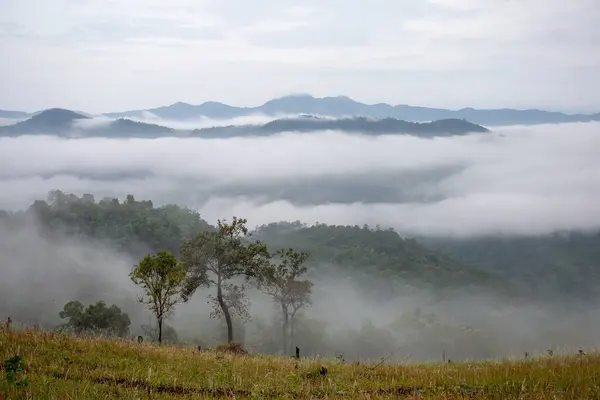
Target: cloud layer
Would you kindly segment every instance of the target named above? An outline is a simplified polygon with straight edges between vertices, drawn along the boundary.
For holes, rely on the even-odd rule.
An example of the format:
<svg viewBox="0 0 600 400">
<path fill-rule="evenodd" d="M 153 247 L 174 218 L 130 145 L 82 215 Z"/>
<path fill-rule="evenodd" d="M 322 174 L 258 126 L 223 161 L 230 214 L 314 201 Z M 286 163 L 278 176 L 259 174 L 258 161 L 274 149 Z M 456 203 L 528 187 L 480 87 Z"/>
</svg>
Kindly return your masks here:
<svg viewBox="0 0 600 400">
<path fill-rule="evenodd" d="M 11 61 L 0 65 L 0 108 L 33 110 L 57 106 L 94 112 L 103 112 L 150 107 L 180 101 L 195 103 L 212 100 L 249 106 L 289 92 L 310 92 L 320 96 L 344 94 L 364 101 L 402 103 L 452 107 L 536 107 L 597 110 L 600 106 L 600 80 L 597 73 L 600 63 L 598 19 L 600 11 L 596 0 L 511 0 L 501 1 L 435 0 L 377 1 L 368 5 L 358 0 L 305 1 L 301 4 L 289 1 L 261 0 L 246 4 L 231 0 L 126 0 L 90 0 L 85 2 L 32 0 L 0 0 L 0 47 L 2 57 Z"/>
<path fill-rule="evenodd" d="M 390 226 L 408 235 L 470 235 L 504 233 L 536 234 L 568 229 L 586 230 L 600 228 L 600 159 L 596 156 L 600 143 L 600 123 L 500 128 L 489 134 L 430 139 L 399 135 L 371 137 L 333 132 L 306 134 L 288 133 L 269 137 L 217 139 L 210 140 L 167 138 L 151 140 L 71 139 L 34 136 L 0 139 L 0 207 L 13 209 L 25 207 L 51 189 L 123 198 L 128 193 L 160 203 L 173 202 L 196 208 L 210 221 L 233 215 L 247 216 L 251 225 L 281 220 Z"/>
</svg>

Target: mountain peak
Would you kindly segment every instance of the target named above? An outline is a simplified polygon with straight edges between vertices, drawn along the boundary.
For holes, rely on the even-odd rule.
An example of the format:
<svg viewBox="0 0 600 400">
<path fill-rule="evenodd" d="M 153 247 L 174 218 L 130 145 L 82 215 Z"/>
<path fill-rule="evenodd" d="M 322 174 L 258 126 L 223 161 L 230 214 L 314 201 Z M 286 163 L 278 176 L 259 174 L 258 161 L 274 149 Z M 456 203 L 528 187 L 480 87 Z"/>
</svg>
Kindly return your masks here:
<svg viewBox="0 0 600 400">
<path fill-rule="evenodd" d="M 13 125 L 2 127 L 2 130 L 10 134 L 27 134 L 50 133 L 55 133 L 64 131 L 70 129 L 72 122 L 76 120 L 86 120 L 91 118 L 89 117 L 70 110 L 59 108 L 50 108 L 42 111 L 25 120 L 19 122 Z"/>
<path fill-rule="evenodd" d="M 46 124 L 55 125 L 60 125 L 79 119 L 89 119 L 90 117 L 83 115 L 67 109 L 57 108 L 52 108 L 44 110 L 30 118 L 28 121 L 33 121 Z"/>
</svg>

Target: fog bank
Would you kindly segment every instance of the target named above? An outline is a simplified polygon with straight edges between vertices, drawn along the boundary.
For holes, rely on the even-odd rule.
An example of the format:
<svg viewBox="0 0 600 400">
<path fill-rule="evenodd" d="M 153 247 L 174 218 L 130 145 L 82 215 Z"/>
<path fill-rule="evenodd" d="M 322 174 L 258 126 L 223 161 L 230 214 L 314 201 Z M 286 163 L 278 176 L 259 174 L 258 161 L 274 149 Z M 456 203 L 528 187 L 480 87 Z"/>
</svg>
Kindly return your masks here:
<svg viewBox="0 0 600 400">
<path fill-rule="evenodd" d="M 313 305 L 298 315 L 293 345 L 302 348 L 302 355 L 343 356 L 347 360 L 373 360 L 387 357 L 389 362 L 406 361 L 499 357 L 543 353 L 548 349 L 571 351 L 599 346 L 596 333 L 600 327 L 600 315 L 597 311 L 597 299 L 586 303 L 562 299 L 549 303 L 509 299 L 488 293 L 482 288 L 458 289 L 447 292 L 442 301 L 437 294 L 408 286 L 397 295 L 385 295 L 389 282 L 377 277 L 352 279 L 343 266 L 321 265 L 310 271 L 308 277 L 314 282 Z M 131 335 L 141 334 L 141 324 L 154 323 L 148 311 L 135 301 L 139 290 L 129 281 L 128 272 L 136 261 L 97 242 L 56 237 L 51 240 L 39 235 L 35 220 L 10 229 L 0 222 L 0 319 L 10 315 L 17 324 L 40 324 L 50 329 L 63 321 L 57 317 L 65 302 L 76 299 L 86 304 L 102 300 L 120 307 L 132 318 Z M 246 325 L 235 319 L 235 338 L 252 351 L 274 353 L 279 351 L 279 310 L 269 297 L 255 290 L 249 290 L 251 320 Z M 177 307 L 175 314 L 167 323 L 174 326 L 182 340 L 204 346 L 214 346 L 225 341 L 224 321 L 210 319 L 210 307 L 206 302 L 206 295 L 214 290 L 200 289 L 189 303 Z"/>
<path fill-rule="evenodd" d="M 308 134 L 289 133 L 267 137 L 212 140 L 172 138 L 123 140 L 96 138 L 72 140 L 46 136 L 27 136 L 0 139 L 0 207 L 11 209 L 23 208 L 53 188 L 76 193 L 94 192 L 97 198 L 108 196 L 123 198 L 129 192 L 139 199 L 152 199 L 156 204 L 172 202 L 197 208 L 209 222 L 235 214 L 247 217 L 251 225 L 280 220 L 301 220 L 308 223 L 364 224 L 392 227 L 407 235 L 451 235 L 466 236 L 500 233 L 540 234 L 560 230 L 590 230 L 600 228 L 600 158 L 596 156 L 600 143 L 600 123 L 500 128 L 491 133 L 430 139 L 399 135 L 371 137 L 330 131 Z"/>
</svg>

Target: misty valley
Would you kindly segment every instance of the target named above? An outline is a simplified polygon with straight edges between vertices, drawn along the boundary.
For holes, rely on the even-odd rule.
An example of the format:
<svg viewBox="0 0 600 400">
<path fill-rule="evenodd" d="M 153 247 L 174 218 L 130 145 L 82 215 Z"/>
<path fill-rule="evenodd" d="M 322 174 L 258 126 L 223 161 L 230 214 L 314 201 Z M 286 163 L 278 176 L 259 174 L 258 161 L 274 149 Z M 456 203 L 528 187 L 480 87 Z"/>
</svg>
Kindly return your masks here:
<svg viewBox="0 0 600 400">
<path fill-rule="evenodd" d="M 178 103 L 164 108 L 99 116 L 53 108 L 32 114 L 5 114 L 15 123 L 0 127 L 0 255 L 0 319 L 10 318 L 12 328 L 35 328 L 86 336 L 114 336 L 200 349 L 237 345 L 242 353 L 293 355 L 297 347 L 304 356 L 320 356 L 355 361 L 415 362 L 520 357 L 591 349 L 599 344 L 600 212 L 596 199 L 600 192 L 597 150 L 600 146 L 596 116 L 511 110 L 447 110 L 364 105 L 342 97 L 289 96 L 251 109 L 234 109 L 214 104 L 195 106 Z M 464 116 L 492 124 L 488 128 L 468 121 Z"/>
<path fill-rule="evenodd" d="M 166 313 L 161 335 L 166 343 L 213 347 L 231 340 L 252 352 L 293 354 L 293 347 L 300 347 L 304 355 L 341 356 L 349 360 L 386 358 L 395 361 L 485 358 L 595 347 L 600 319 L 596 310 L 597 268 L 588 268 L 600 262 L 600 233 L 574 233 L 528 237 L 448 238 L 404 238 L 391 228 L 317 223 L 313 225 L 297 222 L 271 222 L 249 230 L 247 236 L 242 225 L 236 230 L 242 247 L 260 241 L 277 265 L 298 272 L 288 282 L 308 283 L 301 297 L 291 297 L 286 319 L 292 315 L 293 332 L 287 327 L 282 334 L 281 296 L 260 284 L 259 274 L 240 269 L 227 275 L 224 298 L 231 311 L 230 337 L 211 279 L 208 288 L 198 283 L 187 300 Z M 90 334 L 109 334 L 158 340 L 156 319 L 137 299 L 140 289 L 128 278 L 132 268 L 170 251 L 173 266 L 178 259 L 197 266 L 215 257 L 212 235 L 237 224 L 227 215 L 223 226 L 211 225 L 197 212 L 171 204 L 156 207 L 151 200 L 105 198 L 98 200 L 91 194 L 76 195 L 54 190 L 22 211 L 0 213 L 1 316 L 10 316 L 14 326 L 34 326 Z M 254 248 L 253 258 L 265 254 Z M 286 248 L 299 252 L 285 255 Z"/>
<path fill-rule="evenodd" d="M 477 1 L 473 0 L 335 1 L 96 0 L 82 1 L 0 0 L 0 400 L 131 399 L 600 399 L 600 73 L 599 0 Z"/>
</svg>

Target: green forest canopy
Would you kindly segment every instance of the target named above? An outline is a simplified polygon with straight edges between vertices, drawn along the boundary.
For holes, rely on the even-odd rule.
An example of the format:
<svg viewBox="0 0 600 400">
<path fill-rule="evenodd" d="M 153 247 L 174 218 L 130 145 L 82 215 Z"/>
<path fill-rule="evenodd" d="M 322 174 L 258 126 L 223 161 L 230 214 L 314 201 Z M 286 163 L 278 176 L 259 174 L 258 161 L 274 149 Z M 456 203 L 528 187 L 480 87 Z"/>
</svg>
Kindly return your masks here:
<svg viewBox="0 0 600 400">
<path fill-rule="evenodd" d="M 600 261 L 600 234 L 589 235 L 577 234 L 531 238 L 441 239 L 405 239 L 392 229 L 351 226 L 335 226 L 317 223 L 311 226 L 297 222 L 278 222 L 258 227 L 253 233 L 254 236 L 266 242 L 271 251 L 292 246 L 295 250 L 309 252 L 309 271 L 334 265 L 353 276 L 383 277 L 399 290 L 406 284 L 438 288 L 474 285 L 505 290 L 508 282 L 526 292 L 537 290 L 555 295 L 556 290 L 575 295 L 583 295 L 598 282 Z M 120 252 L 139 258 L 148 253 L 164 249 L 178 254 L 181 242 L 199 232 L 215 229 L 195 211 L 175 205 L 155 207 L 151 201 L 138 201 L 130 193 L 123 202 L 109 197 L 97 202 L 90 193 L 79 196 L 55 190 L 48 193 L 47 199 L 35 201 L 27 210 L 14 213 L 0 211 L 0 220 L 8 227 L 15 227 L 33 215 L 39 220 L 41 232 L 50 238 L 60 235 L 98 240 Z M 228 220 L 233 216 L 221 216 Z"/>
<path fill-rule="evenodd" d="M 324 263 L 336 265 L 348 270 L 392 278 L 401 278 L 435 286 L 494 282 L 493 274 L 478 271 L 425 248 L 412 239 L 404 239 L 392 230 L 373 229 L 367 226 L 333 226 L 322 224 L 311 226 L 295 223 L 281 222 L 259 227 L 252 234 L 267 243 L 271 251 L 286 247 L 311 253 L 308 262 L 312 268 Z M 133 195 L 128 195 L 124 201 L 109 198 L 96 201 L 92 195 L 86 194 L 80 197 L 56 190 L 50 192 L 45 201 L 38 200 L 25 211 L 14 213 L 3 212 L 5 220 L 14 225 L 29 215 L 35 215 L 40 222 L 42 232 L 49 237 L 59 234 L 69 236 L 90 238 L 102 241 L 115 250 L 139 258 L 148 253 L 153 253 L 163 249 L 178 254 L 181 242 L 199 232 L 215 229 L 196 212 L 173 204 L 155 207 L 151 201 L 136 201 Z M 222 216 L 228 219 L 232 216 Z"/>
</svg>

